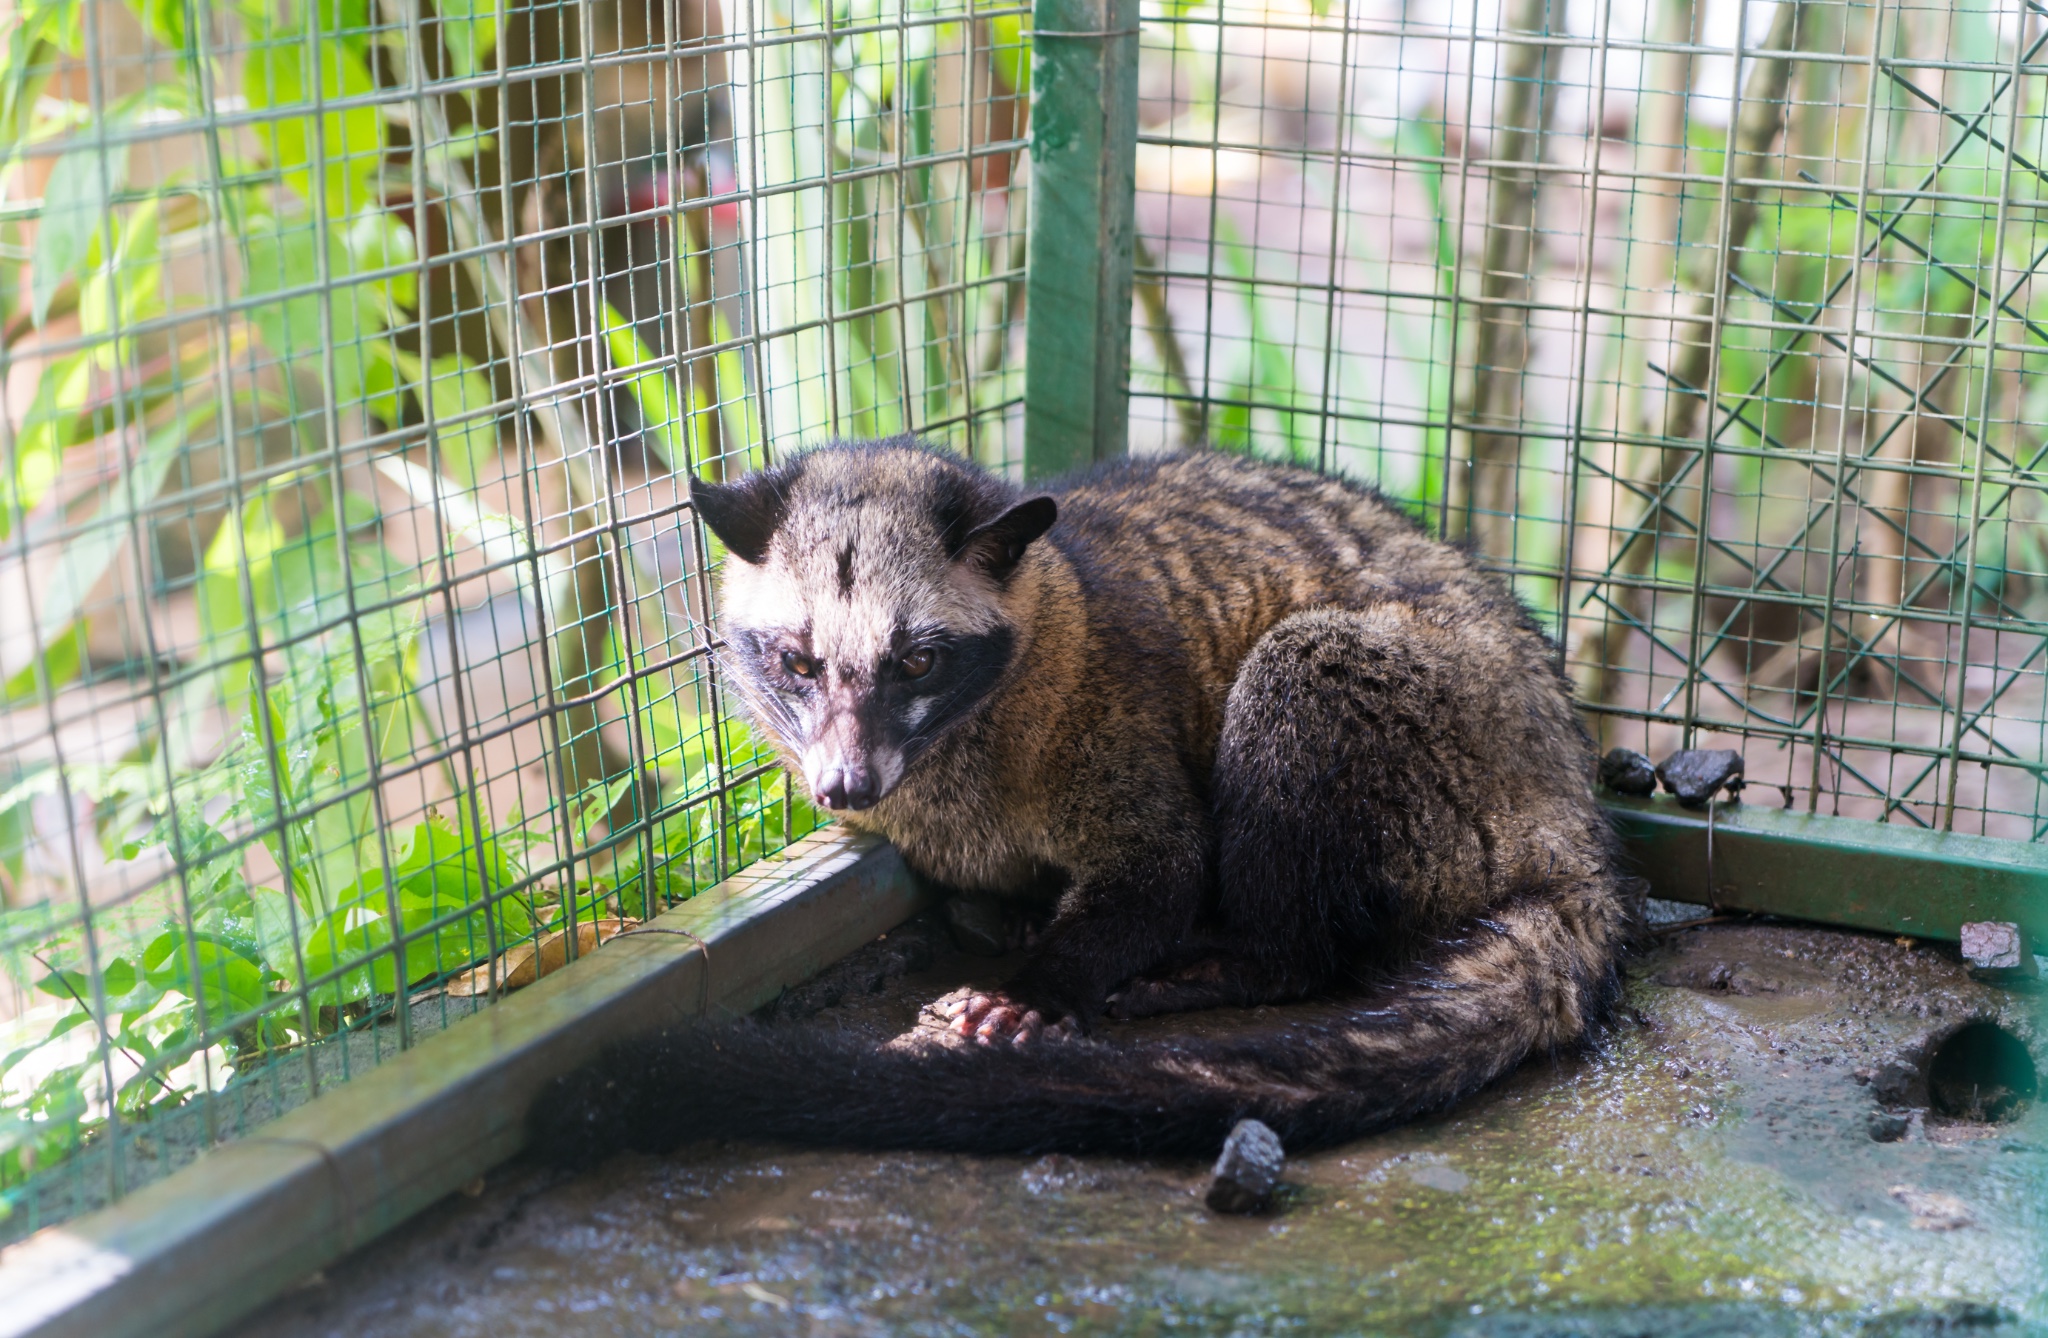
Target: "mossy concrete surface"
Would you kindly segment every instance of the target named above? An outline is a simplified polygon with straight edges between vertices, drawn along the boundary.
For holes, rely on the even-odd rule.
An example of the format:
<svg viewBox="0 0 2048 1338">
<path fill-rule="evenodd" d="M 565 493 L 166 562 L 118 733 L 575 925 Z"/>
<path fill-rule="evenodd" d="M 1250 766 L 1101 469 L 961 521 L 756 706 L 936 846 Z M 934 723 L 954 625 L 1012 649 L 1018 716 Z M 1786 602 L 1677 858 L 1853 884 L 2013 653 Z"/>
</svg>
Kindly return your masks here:
<svg viewBox="0 0 2048 1338">
<path fill-rule="evenodd" d="M 1291 1162 L 1276 1211 L 1258 1219 L 1220 1219 L 1202 1206 L 1206 1166 L 1100 1158 L 858 1154 L 733 1145 L 696 1145 L 664 1158 L 623 1157 L 581 1178 L 514 1164 L 279 1302 L 243 1328 L 244 1338 L 671 1333 L 1228 1333 L 1532 1335 L 1651 1335 L 2048 1333 L 2048 1117 L 2008 1093 L 2025 1075 L 1974 1073 L 1950 1052 L 1933 1093 L 1926 1080 L 1948 1037 L 1969 1022 L 2001 1026 L 2046 1067 L 2038 994 L 1973 982 L 1948 948 L 1794 925 L 1718 924 L 1669 931 L 1634 961 L 1623 1016 L 1596 1053 L 1535 1064 L 1441 1119 Z M 918 1002 L 992 967 L 947 951 L 929 966 L 823 1014 L 879 1030 L 906 1025 Z"/>
</svg>

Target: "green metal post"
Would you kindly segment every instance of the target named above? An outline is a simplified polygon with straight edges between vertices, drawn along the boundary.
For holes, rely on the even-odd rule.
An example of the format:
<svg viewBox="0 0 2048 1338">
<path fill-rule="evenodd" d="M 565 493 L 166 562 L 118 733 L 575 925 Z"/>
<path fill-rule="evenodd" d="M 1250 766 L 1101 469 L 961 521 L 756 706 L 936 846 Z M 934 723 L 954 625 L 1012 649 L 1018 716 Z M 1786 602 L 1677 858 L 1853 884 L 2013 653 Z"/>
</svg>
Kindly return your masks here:
<svg viewBox="0 0 2048 1338">
<path fill-rule="evenodd" d="M 1028 249 L 1024 473 L 1041 479 L 1125 452 L 1127 444 L 1130 305 L 1132 288 L 1138 0 L 1037 0 L 1034 16 L 1031 126 L 1032 175 Z"/>
</svg>

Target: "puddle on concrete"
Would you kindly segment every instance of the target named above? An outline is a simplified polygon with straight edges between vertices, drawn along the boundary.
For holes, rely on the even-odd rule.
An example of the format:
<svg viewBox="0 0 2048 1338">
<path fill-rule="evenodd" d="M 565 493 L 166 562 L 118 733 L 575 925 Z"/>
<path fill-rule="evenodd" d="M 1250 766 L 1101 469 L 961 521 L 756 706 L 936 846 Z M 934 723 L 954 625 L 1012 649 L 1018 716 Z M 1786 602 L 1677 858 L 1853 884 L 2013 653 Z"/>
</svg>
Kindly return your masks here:
<svg viewBox="0 0 2048 1338">
<path fill-rule="evenodd" d="M 1970 1021 L 2000 1026 L 2043 1062 L 2036 998 L 1976 985 L 1945 951 L 1822 929 L 1730 925 L 1681 930 L 1634 965 L 1626 1015 L 1598 1054 L 1535 1064 L 1445 1118 L 1291 1163 L 1278 1209 L 1265 1219 L 1218 1219 L 1201 1206 L 1205 1166 L 1104 1158 L 846 1154 L 734 1145 L 697 1145 L 665 1158 L 626 1157 L 572 1180 L 515 1164 L 288 1296 L 242 1329 L 243 1338 L 682 1333 L 1224 1333 L 1546 1335 L 2048 1333 L 2048 1120 L 2037 1101 L 1990 1125 L 1880 1103 L 1880 1094 L 1926 1103 L 1925 1073 L 1943 1037 Z M 933 967 L 831 1011 L 843 1021 L 879 1029 L 904 1025 L 917 1003 L 990 965 L 945 953 Z"/>
</svg>

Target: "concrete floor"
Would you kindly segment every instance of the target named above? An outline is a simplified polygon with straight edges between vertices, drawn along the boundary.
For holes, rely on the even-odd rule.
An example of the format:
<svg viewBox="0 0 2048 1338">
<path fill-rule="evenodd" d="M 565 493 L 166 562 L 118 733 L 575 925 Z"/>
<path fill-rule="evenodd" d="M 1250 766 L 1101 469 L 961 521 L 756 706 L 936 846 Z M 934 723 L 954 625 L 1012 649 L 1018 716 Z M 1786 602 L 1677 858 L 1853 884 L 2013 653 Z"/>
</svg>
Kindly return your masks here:
<svg viewBox="0 0 2048 1338">
<path fill-rule="evenodd" d="M 1279 1207 L 1264 1219 L 1218 1219 L 1201 1206 L 1207 1167 L 1182 1162 L 839 1153 L 703 1144 L 664 1158 L 622 1157 L 582 1178 L 514 1164 L 287 1296 L 239 1330 L 243 1338 L 731 1333 L 1332 1333 L 1500 1335 L 1651 1335 L 2048 1333 L 2048 1117 L 2032 1102 L 1998 1122 L 1946 1116 L 1923 1106 L 1981 1107 L 1994 1083 L 1940 1060 L 1932 1099 L 1925 1078 L 1942 1038 L 1965 1022 L 1998 1022 L 2047 1064 L 2039 996 L 1974 983 L 1947 949 L 1806 926 L 1720 924 L 1669 931 L 1633 964 L 1626 1014 L 1601 1052 L 1559 1064 L 1536 1063 L 1444 1118 L 1292 1162 Z M 837 1012 L 876 1029 L 907 1025 L 917 1003 L 994 967 L 945 949 L 925 968 L 864 994 L 875 971 L 840 973 L 856 992 Z"/>
</svg>

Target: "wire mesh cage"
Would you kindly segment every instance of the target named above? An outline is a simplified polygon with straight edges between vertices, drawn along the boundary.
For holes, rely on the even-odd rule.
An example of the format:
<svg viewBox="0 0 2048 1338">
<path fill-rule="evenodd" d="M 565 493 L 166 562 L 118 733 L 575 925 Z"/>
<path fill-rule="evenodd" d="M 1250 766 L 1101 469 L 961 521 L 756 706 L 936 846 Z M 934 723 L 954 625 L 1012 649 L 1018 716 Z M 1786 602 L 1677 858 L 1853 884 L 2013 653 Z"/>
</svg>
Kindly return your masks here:
<svg viewBox="0 0 2048 1338">
<path fill-rule="evenodd" d="M 926 432 L 998 464 L 1015 454 L 1024 14 L 1018 7 L 877 3 L 479 5 L 471 0 L 255 0 L 235 7 L 30 0 L 14 12 L 7 61 L 6 367 L 12 400 L 0 490 L 1 854 L 5 896 L 0 1185 L 10 1236 L 108 1199 L 393 1052 L 805 832 L 820 820 L 721 701 L 707 616 L 715 548 L 687 517 L 686 473 L 732 474 L 814 436 Z"/>
<path fill-rule="evenodd" d="M 1781 0 L 1474 1 L 1431 13 L 1363 0 L 1041 0 L 1037 7 L 958 0 L 250 0 L 221 8 L 134 0 L 16 0 L 1 74 L 0 319 L 8 394 L 0 498 L 0 1237 L 101 1204 L 616 936 L 820 822 L 724 700 L 715 661 L 716 543 L 691 520 L 686 475 L 728 476 L 823 437 L 920 433 L 1017 475 L 1121 449 L 1126 358 L 1130 450 L 1207 445 L 1365 478 L 1503 571 L 1550 629 L 1604 743 L 1731 743 L 1790 806 L 2031 841 L 2042 836 L 2044 419 L 2028 375 L 2048 344 L 2035 298 L 2048 10 Z M 1081 378 L 1117 399 L 1113 413 L 1071 418 Z M 1071 107 L 1134 103 L 1077 138 Z M 1102 162 L 1077 176 L 1056 156 L 1079 145 Z"/>
<path fill-rule="evenodd" d="M 1372 5 L 1147 9 L 1139 156 L 1134 438 L 1168 445 L 1198 440 L 1366 476 L 1505 571 L 1558 638 L 1597 734 L 1659 755 L 1680 744 L 1745 748 L 1750 780 L 1782 789 L 1785 805 L 2030 841 L 2043 836 L 2043 576 L 2040 267 L 2043 11 L 2031 4 L 1648 3 L 1569 6 L 1506 0 L 1430 13 Z"/>
</svg>

